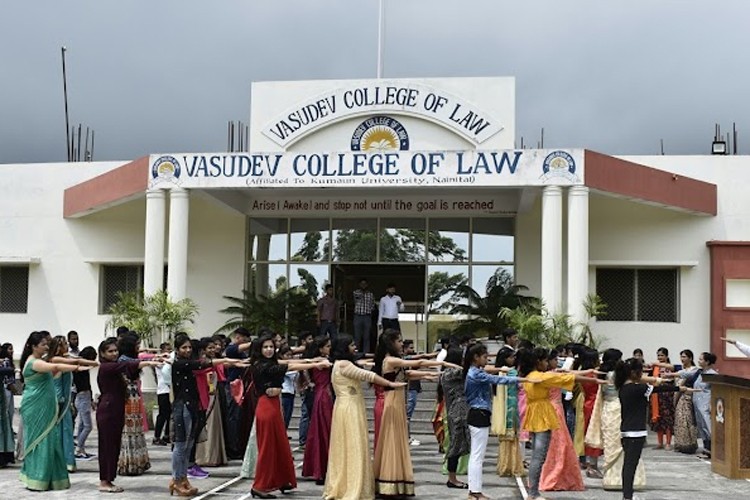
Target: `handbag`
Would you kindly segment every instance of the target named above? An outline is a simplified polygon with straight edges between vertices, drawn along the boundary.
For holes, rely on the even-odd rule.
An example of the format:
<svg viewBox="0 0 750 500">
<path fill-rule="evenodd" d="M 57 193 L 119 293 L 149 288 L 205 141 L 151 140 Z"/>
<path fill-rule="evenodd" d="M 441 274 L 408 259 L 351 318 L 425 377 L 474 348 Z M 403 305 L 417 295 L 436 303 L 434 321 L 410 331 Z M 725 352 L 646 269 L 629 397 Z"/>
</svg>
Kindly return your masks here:
<svg viewBox="0 0 750 500">
<path fill-rule="evenodd" d="M 476 408 L 470 408 L 467 417 L 467 424 L 473 427 L 482 428 L 490 427 L 491 423 L 491 412 L 488 410 Z"/>
<path fill-rule="evenodd" d="M 17 379 L 7 385 L 8 390 L 15 396 L 19 396 L 23 394 L 24 384 L 21 380 Z"/>
</svg>

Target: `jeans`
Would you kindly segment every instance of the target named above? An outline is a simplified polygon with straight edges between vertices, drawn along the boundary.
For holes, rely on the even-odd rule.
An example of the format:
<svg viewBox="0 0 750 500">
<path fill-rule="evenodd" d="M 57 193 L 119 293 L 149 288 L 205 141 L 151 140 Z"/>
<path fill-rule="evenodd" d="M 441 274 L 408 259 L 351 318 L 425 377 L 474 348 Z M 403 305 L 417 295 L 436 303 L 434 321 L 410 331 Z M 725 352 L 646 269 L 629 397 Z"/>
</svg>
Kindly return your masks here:
<svg viewBox="0 0 750 500">
<path fill-rule="evenodd" d="M 354 316 L 353 322 L 354 332 L 354 338 L 358 351 L 362 353 L 368 353 L 370 350 L 370 339 L 372 323 L 372 317 L 369 315 L 362 315 L 358 314 Z"/>
<path fill-rule="evenodd" d="M 321 336 L 328 335 L 332 341 L 337 337 L 337 324 L 332 321 L 322 320 L 321 323 L 319 332 Z"/>
<path fill-rule="evenodd" d="M 575 432 L 576 416 L 575 409 L 572 403 L 572 400 L 567 400 L 563 399 L 563 408 L 566 422 L 566 426 L 572 439 L 574 438 Z"/>
<path fill-rule="evenodd" d="M 75 405 L 78 418 L 77 441 L 77 445 L 78 449 L 81 453 L 85 453 L 85 443 L 87 438 L 92 430 L 92 421 L 91 417 L 92 407 L 92 398 L 91 391 L 83 391 L 76 394 Z"/>
<path fill-rule="evenodd" d="M 314 400 L 314 390 L 311 387 L 302 393 L 301 415 L 299 422 L 299 446 L 305 446 L 306 442 L 310 419 L 312 412 L 312 408 Z"/>
<path fill-rule="evenodd" d="M 186 478 L 187 474 L 189 454 L 194 442 L 193 427 L 193 415 L 189 408 L 181 401 L 175 401 L 172 415 L 175 434 L 175 440 L 172 455 L 172 477 L 176 480 L 180 480 Z"/>
<path fill-rule="evenodd" d="M 468 484 L 470 493 L 481 493 L 483 485 L 482 469 L 488 441 L 490 427 L 476 427 L 469 425 L 471 441 L 471 449 L 468 467 Z"/>
<path fill-rule="evenodd" d="M 624 455 L 622 471 L 623 499 L 633 499 L 633 489 L 634 478 L 636 471 L 646 439 L 645 437 L 631 438 L 622 437 L 621 441 Z"/>
<path fill-rule="evenodd" d="M 408 424 L 410 427 L 410 421 L 416 406 L 419 393 L 419 391 L 415 390 L 408 390 L 408 396 L 406 410 L 407 414 Z"/>
<path fill-rule="evenodd" d="M 540 496 L 539 487 L 541 473 L 549 447 L 551 435 L 551 431 L 531 433 L 532 439 L 532 454 L 528 472 L 529 480 L 529 496 L 533 498 Z"/>
<path fill-rule="evenodd" d="M 170 394 L 168 393 L 157 395 L 158 407 L 158 414 L 154 434 L 154 438 L 158 440 L 162 438 L 162 431 L 164 431 L 164 436 L 168 438 L 170 431 L 170 424 L 172 408 L 171 409 Z"/>
<path fill-rule="evenodd" d="M 293 411 L 295 395 L 294 393 L 281 393 L 281 399 L 282 409 L 284 418 L 285 428 L 288 430 Z"/>
</svg>

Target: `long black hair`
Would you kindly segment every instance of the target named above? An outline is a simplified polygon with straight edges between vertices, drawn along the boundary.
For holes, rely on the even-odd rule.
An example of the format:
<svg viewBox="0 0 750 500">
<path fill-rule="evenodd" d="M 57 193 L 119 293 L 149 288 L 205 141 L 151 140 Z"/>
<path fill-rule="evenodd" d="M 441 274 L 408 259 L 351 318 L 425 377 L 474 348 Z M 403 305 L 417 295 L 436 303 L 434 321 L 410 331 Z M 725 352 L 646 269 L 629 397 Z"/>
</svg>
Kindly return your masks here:
<svg viewBox="0 0 750 500">
<path fill-rule="evenodd" d="M 100 363 L 105 361 L 102 355 L 107 349 L 111 345 L 118 346 L 118 339 L 115 337 L 108 337 L 100 343 L 98 349 L 99 359 Z"/>
<path fill-rule="evenodd" d="M 58 335 L 53 337 L 49 343 L 49 349 L 47 357 L 49 359 L 60 355 L 58 352 L 63 344 L 68 342 L 66 337 L 63 335 Z"/>
<path fill-rule="evenodd" d="M 394 347 L 396 341 L 400 338 L 401 334 L 398 330 L 388 328 L 379 336 L 375 354 L 373 371 L 378 375 L 382 376 L 383 372 L 383 364 L 384 360 L 387 355 L 395 356 L 399 356 L 399 354 Z"/>
<path fill-rule="evenodd" d="M 128 357 L 132 359 L 137 359 L 138 357 L 137 347 L 140 339 L 137 333 L 130 331 L 121 336 L 117 342 L 118 346 L 119 355 Z"/>
<path fill-rule="evenodd" d="M 600 371 L 607 373 L 614 371 L 617 365 L 622 359 L 623 353 L 619 349 L 612 348 L 605 350 L 602 356 L 602 362 L 600 367 Z"/>
<path fill-rule="evenodd" d="M 15 367 L 12 357 L 9 352 L 12 348 L 13 347 L 11 343 L 4 343 L 0 348 L 0 358 L 4 358 L 7 359 L 11 367 Z"/>
<path fill-rule="evenodd" d="M 502 347 L 498 352 L 496 356 L 495 363 L 495 367 L 500 367 L 507 366 L 506 361 L 510 356 L 515 356 L 516 352 L 513 348 L 507 347 Z"/>
<path fill-rule="evenodd" d="M 356 355 L 350 352 L 349 347 L 353 342 L 353 336 L 346 334 L 339 334 L 332 342 L 331 356 L 331 361 L 347 360 L 355 363 Z"/>
<path fill-rule="evenodd" d="M 643 362 L 636 358 L 630 358 L 622 363 L 622 361 L 617 364 L 615 368 L 615 385 L 618 390 L 622 388 L 627 381 L 632 379 L 635 380 L 637 374 L 639 379 L 643 372 Z"/>
<path fill-rule="evenodd" d="M 691 365 L 695 365 L 694 357 L 694 353 L 689 349 L 684 350 L 680 352 L 681 355 L 685 355 L 690 361 Z M 683 368 L 685 368 L 684 365 Z"/>
<path fill-rule="evenodd" d="M 322 335 L 314 338 L 314 339 L 306 348 L 304 357 L 308 359 L 316 358 L 321 356 L 320 351 L 327 343 L 331 341 L 329 337 L 324 335 Z"/>
<path fill-rule="evenodd" d="M 546 348 L 537 347 L 532 350 L 524 349 L 517 351 L 517 363 L 519 372 L 519 376 L 524 377 L 533 371 L 537 369 L 537 363 L 541 361 L 546 361 L 548 357 L 548 352 Z"/>
<path fill-rule="evenodd" d="M 250 351 L 250 361 L 252 365 L 263 363 L 278 364 L 276 352 L 271 358 L 265 358 L 262 353 L 262 347 L 264 343 L 269 341 L 273 342 L 275 334 L 271 333 L 267 333 L 254 340 L 252 343 Z"/>
<path fill-rule="evenodd" d="M 25 365 L 28 359 L 33 353 L 33 348 L 40 344 L 41 341 L 46 339 L 47 335 L 43 332 L 33 331 L 29 336 L 24 346 L 22 354 L 20 363 L 21 373 L 21 380 L 23 380 L 23 373 L 25 369 Z"/>
<path fill-rule="evenodd" d="M 657 349 L 657 354 L 663 354 L 667 359 L 667 363 L 671 363 L 669 356 L 669 352 L 667 348 L 665 347 L 661 347 Z"/>
<path fill-rule="evenodd" d="M 481 343 L 477 343 L 469 348 L 467 351 L 463 361 L 463 378 L 465 379 L 471 366 L 476 358 L 485 354 L 487 354 L 487 346 Z"/>
</svg>

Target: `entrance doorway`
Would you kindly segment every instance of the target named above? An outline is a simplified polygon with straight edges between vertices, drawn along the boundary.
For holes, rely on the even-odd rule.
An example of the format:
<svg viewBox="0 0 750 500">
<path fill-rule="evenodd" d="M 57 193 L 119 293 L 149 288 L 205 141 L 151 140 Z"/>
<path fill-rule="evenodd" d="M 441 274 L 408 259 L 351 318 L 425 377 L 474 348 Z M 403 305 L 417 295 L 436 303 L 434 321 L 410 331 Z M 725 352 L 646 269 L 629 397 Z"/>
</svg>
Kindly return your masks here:
<svg viewBox="0 0 750 500">
<path fill-rule="evenodd" d="M 426 289 L 426 266 L 422 264 L 331 264 L 331 276 L 336 296 L 340 300 L 341 330 L 353 335 L 354 302 L 353 293 L 359 286 L 361 279 L 366 279 L 377 303 L 385 293 L 386 286 L 390 283 L 396 284 L 396 292 L 402 299 L 404 306 L 404 312 L 400 314 L 399 321 L 403 336 L 417 340 L 425 337 L 424 320 L 424 305 Z M 370 345 L 370 351 L 374 352 L 377 336 L 377 309 L 373 311 Z"/>
</svg>

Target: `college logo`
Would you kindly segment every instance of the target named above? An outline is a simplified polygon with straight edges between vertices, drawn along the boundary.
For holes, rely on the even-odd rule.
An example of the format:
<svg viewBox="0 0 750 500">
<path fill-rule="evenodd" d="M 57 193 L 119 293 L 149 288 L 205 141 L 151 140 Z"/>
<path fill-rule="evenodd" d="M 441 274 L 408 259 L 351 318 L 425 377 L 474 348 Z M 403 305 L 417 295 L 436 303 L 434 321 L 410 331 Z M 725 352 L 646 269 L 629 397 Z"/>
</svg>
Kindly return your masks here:
<svg viewBox="0 0 750 500">
<path fill-rule="evenodd" d="M 562 177 L 572 181 L 577 179 L 576 172 L 576 166 L 574 158 L 567 152 L 558 150 L 550 153 L 545 157 L 542 167 L 543 173 L 541 177 L 545 180 L 556 177 Z"/>
<path fill-rule="evenodd" d="M 397 120 L 388 116 L 381 115 L 371 117 L 363 121 L 355 130 L 351 139 L 351 151 L 389 151 L 396 150 L 405 151 L 409 149 L 409 138 L 408 133 L 404 126 Z"/>
<path fill-rule="evenodd" d="M 152 184 L 156 184 L 162 182 L 170 182 L 178 184 L 181 173 L 181 167 L 179 161 L 172 156 L 162 156 L 155 161 L 152 167 Z"/>
</svg>

